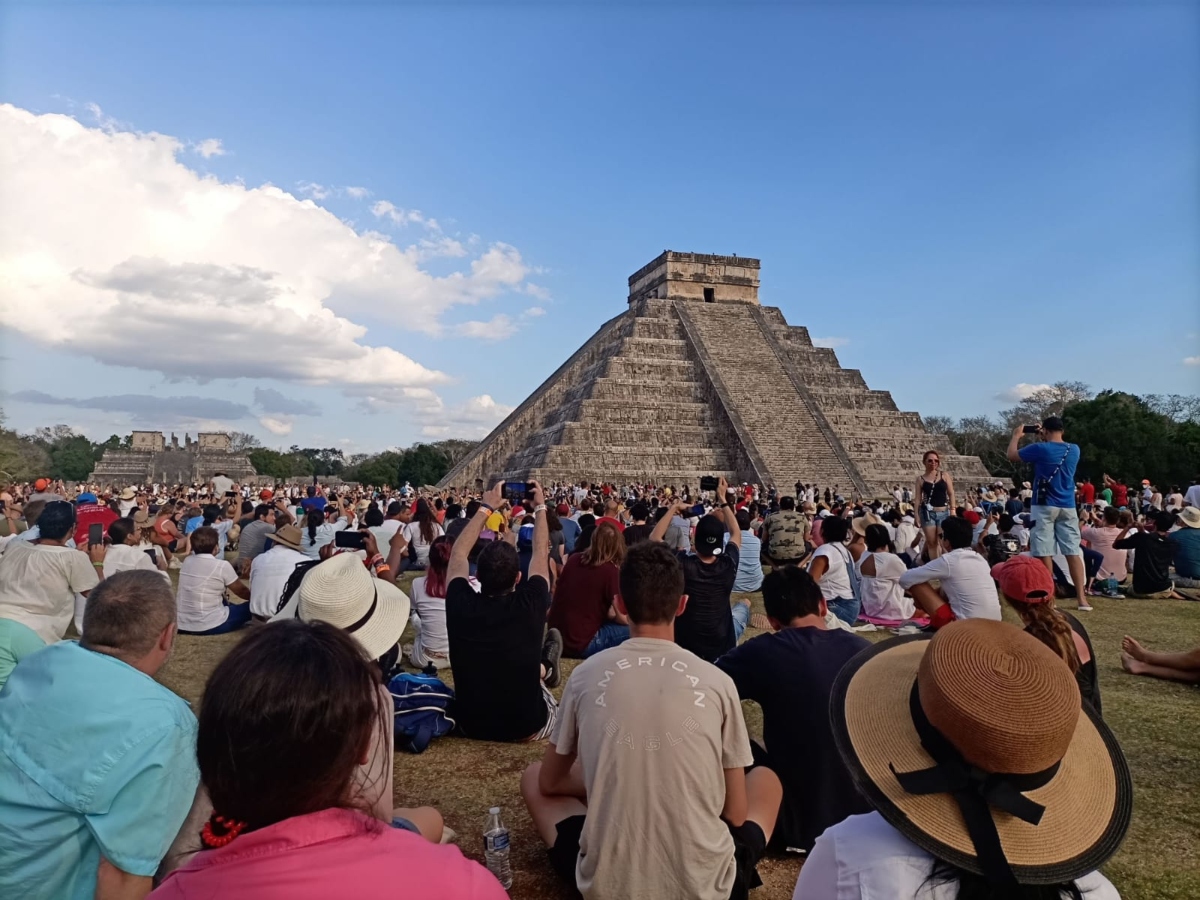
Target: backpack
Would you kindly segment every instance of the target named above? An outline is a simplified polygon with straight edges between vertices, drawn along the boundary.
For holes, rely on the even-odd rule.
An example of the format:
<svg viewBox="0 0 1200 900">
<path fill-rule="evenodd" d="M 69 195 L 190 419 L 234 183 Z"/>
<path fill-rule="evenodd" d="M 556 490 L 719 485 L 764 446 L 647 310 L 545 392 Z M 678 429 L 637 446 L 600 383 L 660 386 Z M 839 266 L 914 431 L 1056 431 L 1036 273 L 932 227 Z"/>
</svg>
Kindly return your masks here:
<svg viewBox="0 0 1200 900">
<path fill-rule="evenodd" d="M 1006 562 L 1012 557 L 1020 553 L 1020 543 L 1017 537 L 1008 532 L 1003 534 L 991 535 L 986 537 L 984 543 L 987 550 L 987 560 L 989 567 Z"/>
<path fill-rule="evenodd" d="M 435 676 L 402 672 L 392 677 L 387 686 L 394 703 L 394 731 L 396 747 L 412 753 L 421 753 L 426 749 L 432 739 L 449 733 L 456 725 L 455 720 L 446 713 L 454 698 L 454 691 Z"/>
</svg>

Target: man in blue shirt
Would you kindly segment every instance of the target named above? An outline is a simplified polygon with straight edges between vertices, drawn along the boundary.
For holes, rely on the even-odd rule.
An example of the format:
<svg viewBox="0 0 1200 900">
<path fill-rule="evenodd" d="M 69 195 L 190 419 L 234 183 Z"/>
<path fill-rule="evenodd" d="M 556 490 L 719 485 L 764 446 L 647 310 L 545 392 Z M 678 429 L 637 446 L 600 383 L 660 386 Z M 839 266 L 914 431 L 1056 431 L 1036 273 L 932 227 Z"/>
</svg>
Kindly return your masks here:
<svg viewBox="0 0 1200 900">
<path fill-rule="evenodd" d="M 1173 562 L 1176 574 L 1175 584 L 1177 588 L 1194 589 L 1200 588 L 1200 508 L 1189 506 L 1179 511 L 1178 518 L 1181 528 L 1167 535 L 1173 550 Z"/>
<path fill-rule="evenodd" d="M 1077 596 L 1077 608 L 1082 611 L 1091 611 L 1085 592 L 1086 578 L 1078 516 L 1075 504 L 1075 473 L 1080 457 L 1079 446 L 1063 440 L 1064 424 L 1057 415 L 1045 419 L 1036 433 L 1040 441 L 1018 448 L 1025 431 L 1025 425 L 1016 425 L 1007 448 L 1008 460 L 1031 464 L 1034 470 L 1031 515 L 1033 522 L 1029 546 L 1031 555 L 1040 559 L 1052 571 L 1054 555 L 1058 553 L 1065 557 Z"/>
<path fill-rule="evenodd" d="M 20 661 L 0 694 L 0 898 L 82 900 L 144 897 L 151 890 L 153 875 L 189 810 L 199 779 L 195 758 L 196 720 L 184 701 L 152 679 L 168 658 L 176 635 L 176 606 L 172 590 L 158 572 L 131 569 L 106 579 L 90 593 L 85 613 L 83 642 L 56 642 Z"/>
</svg>

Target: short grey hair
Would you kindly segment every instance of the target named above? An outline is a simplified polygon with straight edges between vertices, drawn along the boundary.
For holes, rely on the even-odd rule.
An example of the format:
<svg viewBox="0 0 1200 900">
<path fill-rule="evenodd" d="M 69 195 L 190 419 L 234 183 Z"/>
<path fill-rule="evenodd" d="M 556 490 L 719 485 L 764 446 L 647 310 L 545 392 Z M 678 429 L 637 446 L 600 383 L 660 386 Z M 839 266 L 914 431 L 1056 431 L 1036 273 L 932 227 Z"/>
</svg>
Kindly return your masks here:
<svg viewBox="0 0 1200 900">
<path fill-rule="evenodd" d="M 152 650 L 164 628 L 176 620 L 176 600 L 170 584 L 160 573 L 143 570 L 127 570 L 104 579 L 86 598 L 81 644 L 84 648 L 124 658 L 139 659 Z"/>
</svg>

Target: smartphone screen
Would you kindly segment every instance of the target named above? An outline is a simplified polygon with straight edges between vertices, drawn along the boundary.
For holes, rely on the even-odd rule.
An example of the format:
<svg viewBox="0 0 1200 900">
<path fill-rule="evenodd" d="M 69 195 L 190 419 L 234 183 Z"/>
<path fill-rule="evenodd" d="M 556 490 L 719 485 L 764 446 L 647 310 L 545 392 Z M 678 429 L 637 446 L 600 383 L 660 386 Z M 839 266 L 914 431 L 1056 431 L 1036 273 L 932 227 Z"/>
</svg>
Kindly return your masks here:
<svg viewBox="0 0 1200 900">
<path fill-rule="evenodd" d="M 719 484 L 719 479 L 715 476 L 705 476 L 700 479 L 699 489 L 702 491 L 712 491 L 717 489 Z"/>
<path fill-rule="evenodd" d="M 234 491 L 228 491 L 223 495 L 227 498 L 237 497 L 238 493 Z"/>
<path fill-rule="evenodd" d="M 1035 434 L 1039 432 L 1041 426 L 1033 425 L 1025 425 L 1023 429 L 1023 434 Z"/>
<path fill-rule="evenodd" d="M 363 549 L 364 545 L 364 535 L 360 532 L 346 529 L 335 533 L 334 542 L 335 547 L 354 550 Z"/>
<path fill-rule="evenodd" d="M 89 526 L 88 531 L 88 543 L 90 547 L 103 544 L 103 535 L 104 529 L 101 523 L 96 523 Z"/>
<path fill-rule="evenodd" d="M 515 506 L 523 502 L 528 491 L 528 484 L 523 482 L 507 482 L 504 488 L 504 498 Z"/>
<path fill-rule="evenodd" d="M 152 562 L 154 562 L 157 566 L 157 556 L 155 550 L 149 548 L 144 550 L 144 553 L 149 556 Z"/>
</svg>

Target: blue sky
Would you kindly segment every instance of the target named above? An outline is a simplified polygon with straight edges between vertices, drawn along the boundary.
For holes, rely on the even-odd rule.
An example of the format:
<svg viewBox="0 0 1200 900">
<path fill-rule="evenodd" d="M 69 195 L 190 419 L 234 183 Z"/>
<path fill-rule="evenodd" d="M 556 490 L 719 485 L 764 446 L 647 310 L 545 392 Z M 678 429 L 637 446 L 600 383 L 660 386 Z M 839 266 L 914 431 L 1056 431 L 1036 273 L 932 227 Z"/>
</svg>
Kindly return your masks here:
<svg viewBox="0 0 1200 900">
<path fill-rule="evenodd" d="M 957 416 L 998 411 L 1024 386 L 1069 379 L 1136 392 L 1196 393 L 1200 374 L 1200 13 L 1194 4 L 854 5 L 461 5 L 341 5 L 11 6 L 0 9 L 1 197 L 11 212 L 0 225 L 0 344 L 5 414 L 18 430 L 65 421 L 98 438 L 135 427 L 230 428 L 254 432 L 269 445 L 332 445 L 363 452 L 443 436 L 480 436 L 624 305 L 627 276 L 665 248 L 761 257 L 763 301 L 836 346 L 840 359 L 908 410 Z"/>
</svg>

